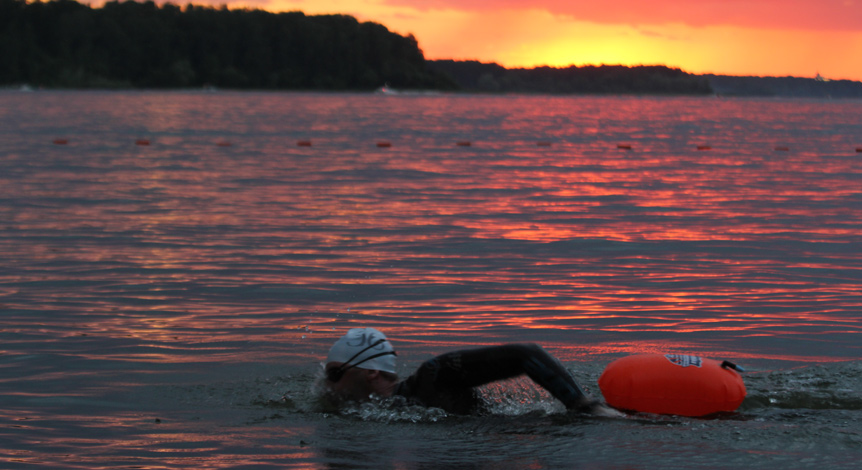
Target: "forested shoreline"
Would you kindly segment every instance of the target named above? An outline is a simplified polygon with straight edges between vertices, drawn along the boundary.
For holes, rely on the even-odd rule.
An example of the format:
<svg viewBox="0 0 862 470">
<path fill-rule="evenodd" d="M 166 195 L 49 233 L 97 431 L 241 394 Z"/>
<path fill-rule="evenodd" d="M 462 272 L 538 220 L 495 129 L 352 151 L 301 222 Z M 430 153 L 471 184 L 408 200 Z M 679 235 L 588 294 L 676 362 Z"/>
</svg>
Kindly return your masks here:
<svg viewBox="0 0 862 470">
<path fill-rule="evenodd" d="M 213 88 L 283 90 L 368 91 L 387 85 L 396 90 L 435 90 L 501 93 L 606 94 L 650 94 L 862 98 L 862 82 L 844 80 L 836 81 L 790 77 L 738 77 L 693 74 L 661 65 L 627 67 L 618 65 L 520 68 L 508 69 L 497 64 L 474 61 L 426 60 L 416 39 L 389 31 L 385 26 L 344 15 L 306 15 L 301 12 L 274 13 L 251 9 L 230 10 L 226 7 L 158 5 L 152 2 L 112 1 L 96 8 L 69 0 L 36 1 L 24 0 L 0 0 L 0 87 L 53 88 Z"/>
<path fill-rule="evenodd" d="M 386 84 L 395 89 L 457 90 L 487 92 L 588 93 L 652 93 L 701 94 L 710 92 L 709 83 L 679 70 L 662 67 L 628 67 L 616 66 L 520 69 L 506 69 L 498 65 L 467 61 L 426 61 L 415 38 L 390 32 L 385 26 L 344 15 L 308 16 L 301 12 L 273 13 L 258 10 L 218 8 L 190 5 L 156 4 L 152 2 L 114 1 L 97 8 L 67 0 L 44 2 L 21 0 L 0 0 L 0 86 L 27 86 L 35 88 L 183 88 L 206 87 L 242 89 L 335 90 L 373 90 Z"/>
<path fill-rule="evenodd" d="M 468 61 L 439 60 L 430 62 L 431 68 L 449 76 L 463 89 L 485 92 L 514 92 L 568 94 L 590 93 L 595 94 L 620 93 L 643 94 L 686 94 L 699 95 L 713 93 L 709 81 L 705 78 L 687 73 L 679 69 L 662 66 L 636 66 L 632 67 L 617 65 L 587 66 L 573 66 L 562 68 L 549 67 L 523 68 L 505 68 L 497 64 Z"/>
<path fill-rule="evenodd" d="M 250 89 L 360 90 L 377 88 L 387 83 L 394 87 L 408 89 L 453 89 L 457 86 L 451 80 L 429 69 L 414 37 L 395 34 L 382 25 L 343 15 L 307 16 L 301 12 L 271 13 L 260 10 L 233 10 L 191 5 L 181 7 L 171 4 L 157 5 L 152 2 L 109 2 L 99 9 L 68 0 L 60 0 L 43 3 L 23 0 L 0 0 L 0 85 L 28 84 L 35 87 L 118 88 L 217 87 Z"/>
</svg>

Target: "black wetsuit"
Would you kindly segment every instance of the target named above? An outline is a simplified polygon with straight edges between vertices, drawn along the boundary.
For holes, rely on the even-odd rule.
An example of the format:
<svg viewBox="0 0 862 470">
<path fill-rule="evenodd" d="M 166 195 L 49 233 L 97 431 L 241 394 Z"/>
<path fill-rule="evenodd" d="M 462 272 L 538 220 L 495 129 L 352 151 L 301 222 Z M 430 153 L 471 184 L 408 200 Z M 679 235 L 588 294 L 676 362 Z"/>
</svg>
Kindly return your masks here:
<svg viewBox="0 0 862 470">
<path fill-rule="evenodd" d="M 469 414 L 481 410 L 481 401 L 474 387 L 492 382 L 515 377 L 525 374 L 557 398 L 569 409 L 581 409 L 593 404 L 559 361 L 534 344 L 513 344 L 452 352 L 434 358 L 422 364 L 414 374 L 398 384 L 395 394 L 406 398 L 409 402 L 430 407 L 438 407 L 455 414 Z"/>
</svg>

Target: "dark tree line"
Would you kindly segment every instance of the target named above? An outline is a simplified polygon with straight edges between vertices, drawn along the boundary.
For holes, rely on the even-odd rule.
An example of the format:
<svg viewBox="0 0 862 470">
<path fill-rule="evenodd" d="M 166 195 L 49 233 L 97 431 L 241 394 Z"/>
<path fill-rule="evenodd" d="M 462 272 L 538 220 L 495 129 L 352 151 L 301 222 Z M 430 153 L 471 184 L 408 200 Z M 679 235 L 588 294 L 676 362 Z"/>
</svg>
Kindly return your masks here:
<svg viewBox="0 0 862 470">
<path fill-rule="evenodd" d="M 547 67 L 507 69 L 497 64 L 472 61 L 460 61 L 443 60 L 430 62 L 432 68 L 453 78 L 458 85 L 464 89 L 487 92 L 503 92 L 568 93 L 699 94 L 713 93 L 709 81 L 703 77 L 686 73 L 679 69 L 662 66 L 591 66 L 559 68 Z"/>
<path fill-rule="evenodd" d="M 849 81 L 827 81 L 790 77 L 755 77 L 699 76 L 663 66 L 593 66 L 558 68 L 508 69 L 498 65 L 471 61 L 426 61 L 414 37 L 395 34 L 382 25 L 343 15 L 307 16 L 301 12 L 271 13 L 259 10 L 235 10 L 198 6 L 157 5 L 152 2 L 112 1 L 97 9 L 69 0 L 50 1 L 0 0 L 0 86 L 26 85 L 51 87 L 196 87 L 209 86 L 231 88 L 333 90 L 372 90 L 387 83 L 395 89 L 463 89 L 469 91 L 547 93 L 721 94 L 734 95 L 841 97 L 862 98 L 862 83 Z"/>
<path fill-rule="evenodd" d="M 24 0 L 0 0 L 0 85 L 26 84 L 53 87 L 188 87 L 211 86 L 237 88 L 343 90 L 373 89 L 387 83 L 396 88 L 455 88 L 451 80 L 429 69 L 414 37 L 395 34 L 382 25 L 340 15 L 307 16 L 300 12 L 274 14 L 258 10 L 234 10 L 188 5 L 182 8 L 171 4 L 159 6 L 151 2 L 109 2 L 101 8 L 94 8 L 69 0 L 60 0 L 43 3 Z"/>
</svg>

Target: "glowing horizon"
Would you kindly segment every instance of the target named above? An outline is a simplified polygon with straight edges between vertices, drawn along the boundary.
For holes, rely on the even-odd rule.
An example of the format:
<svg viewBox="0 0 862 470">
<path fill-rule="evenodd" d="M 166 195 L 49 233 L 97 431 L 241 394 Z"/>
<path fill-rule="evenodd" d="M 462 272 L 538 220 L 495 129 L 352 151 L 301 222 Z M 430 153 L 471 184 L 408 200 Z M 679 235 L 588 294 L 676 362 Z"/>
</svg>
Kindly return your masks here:
<svg viewBox="0 0 862 470">
<path fill-rule="evenodd" d="M 204 0 L 195 4 L 220 5 L 226 3 L 231 8 L 258 8 L 273 12 L 301 11 L 307 14 L 343 14 L 382 24 L 392 31 L 404 35 L 413 34 L 428 60 L 446 59 L 494 62 L 509 68 L 543 66 L 564 67 L 572 65 L 665 65 L 696 74 L 814 77 L 819 74 L 830 79 L 862 80 L 862 64 L 854 59 L 862 55 L 862 0 L 733 0 L 690 2 L 683 0 L 658 0 L 646 3 L 633 0 L 612 0 L 603 3 L 554 0 L 244 0 L 235 1 Z"/>
</svg>

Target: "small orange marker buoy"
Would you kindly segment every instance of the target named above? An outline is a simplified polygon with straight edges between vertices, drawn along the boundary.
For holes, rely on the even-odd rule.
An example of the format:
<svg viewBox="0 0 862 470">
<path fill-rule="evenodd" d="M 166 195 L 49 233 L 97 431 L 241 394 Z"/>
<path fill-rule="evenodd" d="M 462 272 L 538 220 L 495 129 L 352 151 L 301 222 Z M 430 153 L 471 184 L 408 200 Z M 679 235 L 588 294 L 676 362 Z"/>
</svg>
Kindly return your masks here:
<svg viewBox="0 0 862 470">
<path fill-rule="evenodd" d="M 538 147 L 549 147 L 552 145 L 551 142 L 545 141 L 541 141 L 537 142 L 537 144 Z"/>
<path fill-rule="evenodd" d="M 304 147 L 311 147 L 312 145 L 311 141 L 307 140 L 301 140 L 297 142 L 297 146 Z"/>
<path fill-rule="evenodd" d="M 391 143 L 386 141 L 378 141 L 375 145 L 379 148 L 387 148 L 391 147 Z"/>
<path fill-rule="evenodd" d="M 618 149 L 631 150 L 632 148 L 632 146 L 628 144 L 618 144 L 617 147 Z"/>
<path fill-rule="evenodd" d="M 68 144 L 68 140 L 63 138 L 53 139 L 53 144 L 58 145 L 66 145 Z"/>
<path fill-rule="evenodd" d="M 697 148 L 697 150 L 711 150 L 712 148 L 711 146 L 707 145 L 698 145 Z"/>
<path fill-rule="evenodd" d="M 789 151 L 789 147 L 785 146 L 777 146 L 773 149 L 776 151 Z"/>
<path fill-rule="evenodd" d="M 135 144 L 139 146 L 148 146 L 150 145 L 150 141 L 147 139 L 140 139 L 136 140 Z"/>
<path fill-rule="evenodd" d="M 857 147 L 856 150 L 857 153 L 862 153 L 862 147 Z"/>
<path fill-rule="evenodd" d="M 462 147 L 469 147 L 471 146 L 471 142 L 467 141 L 460 141 L 456 142 L 456 145 Z"/>
<path fill-rule="evenodd" d="M 215 144 L 219 147 L 228 147 L 232 146 L 232 142 L 228 141 L 220 141 Z"/>
</svg>

